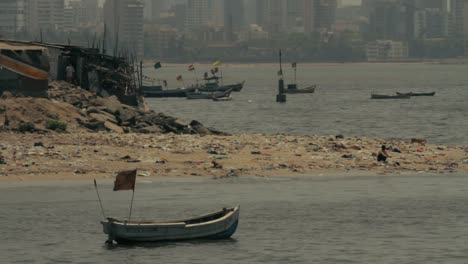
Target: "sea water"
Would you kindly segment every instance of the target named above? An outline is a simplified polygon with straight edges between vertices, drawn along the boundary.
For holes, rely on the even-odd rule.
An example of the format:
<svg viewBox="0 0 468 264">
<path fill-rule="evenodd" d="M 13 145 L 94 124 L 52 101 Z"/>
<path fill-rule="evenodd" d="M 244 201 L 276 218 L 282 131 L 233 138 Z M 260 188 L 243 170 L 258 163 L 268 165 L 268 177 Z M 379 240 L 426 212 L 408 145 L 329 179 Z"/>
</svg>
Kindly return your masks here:
<svg viewBox="0 0 468 264">
<path fill-rule="evenodd" d="M 201 241 L 137 245 L 131 246 L 106 246 L 103 242 L 107 239 L 99 222 L 103 218 L 92 182 L 4 183 L 0 185 L 0 232 L 2 239 L 0 246 L 0 263 L 195 263 L 206 264 L 229 263 L 407 263 L 466 263 L 468 256 L 468 176 L 462 175 L 411 176 L 328 176 L 276 177 L 243 177 L 218 180 L 204 177 L 194 178 L 166 178 L 138 180 L 133 208 L 133 218 L 166 220 L 186 218 L 237 205 L 241 206 L 239 229 L 231 239 L 218 241 Z M 131 192 L 112 192 L 112 180 L 98 181 L 106 215 L 125 219 L 129 212 Z"/>
<path fill-rule="evenodd" d="M 188 120 L 197 120 L 206 125 L 228 132 L 237 134 L 248 133 L 262 133 L 269 134 L 282 133 L 306 135 L 324 135 L 365 136 L 381 138 L 426 138 L 433 143 L 468 145 L 468 138 L 466 134 L 468 130 L 468 65 L 416 64 L 391 63 L 387 64 L 298 64 L 297 75 L 297 82 L 300 87 L 317 84 L 318 88 L 314 94 L 287 95 L 287 104 L 276 103 L 276 96 L 278 92 L 277 77 L 278 66 L 274 64 L 227 64 L 222 66 L 224 84 L 230 84 L 246 80 L 245 86 L 241 93 L 232 93 L 233 100 L 228 102 L 213 102 L 209 100 L 188 100 L 184 98 L 160 98 L 148 99 L 149 106 L 154 110 Z M 204 71 L 209 71 L 211 65 L 196 65 L 196 74 L 188 71 L 186 65 L 164 65 L 162 69 L 155 70 L 149 67 L 144 69 L 146 75 L 156 79 L 167 80 L 170 88 L 182 87 L 197 82 L 196 78 L 201 79 Z M 414 97 L 408 100 L 374 100 L 370 99 L 372 93 L 393 95 L 397 92 L 436 92 L 435 97 Z M 286 84 L 294 82 L 294 73 L 287 63 L 284 67 L 284 76 Z M 176 77 L 182 73 L 185 82 L 177 82 Z"/>
</svg>

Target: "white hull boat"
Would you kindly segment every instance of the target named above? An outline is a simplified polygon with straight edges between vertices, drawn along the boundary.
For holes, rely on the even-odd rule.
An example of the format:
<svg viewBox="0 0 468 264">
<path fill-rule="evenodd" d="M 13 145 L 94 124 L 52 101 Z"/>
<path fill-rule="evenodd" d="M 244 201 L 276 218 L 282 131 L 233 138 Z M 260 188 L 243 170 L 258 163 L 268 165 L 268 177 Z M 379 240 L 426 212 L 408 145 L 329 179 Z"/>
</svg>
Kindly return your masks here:
<svg viewBox="0 0 468 264">
<path fill-rule="evenodd" d="M 104 233 L 108 235 L 108 239 L 107 243 L 111 243 L 115 241 L 119 243 L 138 243 L 153 242 L 176 241 L 202 239 L 223 239 L 230 238 L 235 232 L 237 228 L 239 219 L 239 206 L 232 208 L 224 208 L 220 211 L 187 220 L 168 222 L 134 221 L 122 221 L 110 218 L 102 222 Z"/>
</svg>

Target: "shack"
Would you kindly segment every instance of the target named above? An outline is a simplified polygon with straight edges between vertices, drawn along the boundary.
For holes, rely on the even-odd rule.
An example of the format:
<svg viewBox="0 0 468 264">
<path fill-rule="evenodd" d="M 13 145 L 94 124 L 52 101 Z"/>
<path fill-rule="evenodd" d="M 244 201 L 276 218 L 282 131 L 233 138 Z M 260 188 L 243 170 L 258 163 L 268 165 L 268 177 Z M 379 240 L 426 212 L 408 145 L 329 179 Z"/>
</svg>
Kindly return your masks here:
<svg viewBox="0 0 468 264">
<path fill-rule="evenodd" d="M 36 42 L 4 41 L 0 41 L 0 50 L 8 55 L 8 59 L 15 59 L 14 63 L 9 64 L 27 63 L 28 67 L 28 71 L 13 71 L 15 73 L 22 76 L 21 79 L 35 77 L 27 74 L 33 66 L 35 71 L 42 70 L 41 79 L 42 83 L 33 82 L 27 83 L 23 81 L 21 84 L 23 91 L 27 86 L 39 90 L 47 89 L 47 81 L 61 80 L 65 80 L 65 69 L 70 63 L 75 69 L 74 84 L 104 97 L 112 95 L 116 95 L 122 103 L 138 106 L 140 97 L 141 83 L 138 79 L 140 75 L 134 65 L 124 58 L 113 57 L 100 53 L 99 49 L 59 44 Z M 4 87 L 4 90 L 13 90 L 11 83 L 14 83 L 18 76 L 4 73 L 5 77 L 0 77 L 0 87 Z M 20 60 L 23 57 L 17 54 L 22 52 L 19 48 L 14 49 L 11 47 L 21 47 L 36 56 L 28 61 Z M 7 68 L 10 72 L 12 67 L 8 67 L 8 62 L 0 60 L 0 67 Z M 35 96 L 29 93 L 26 95 Z M 5 49 L 1 49 L 2 45 Z"/>
<path fill-rule="evenodd" d="M 3 94 L 4 91 L 8 91 L 14 94 L 19 94 L 27 96 L 42 97 L 46 97 L 47 93 L 50 66 L 49 68 L 47 49 L 38 45 L 15 43 L 0 42 L 0 94 Z"/>
</svg>

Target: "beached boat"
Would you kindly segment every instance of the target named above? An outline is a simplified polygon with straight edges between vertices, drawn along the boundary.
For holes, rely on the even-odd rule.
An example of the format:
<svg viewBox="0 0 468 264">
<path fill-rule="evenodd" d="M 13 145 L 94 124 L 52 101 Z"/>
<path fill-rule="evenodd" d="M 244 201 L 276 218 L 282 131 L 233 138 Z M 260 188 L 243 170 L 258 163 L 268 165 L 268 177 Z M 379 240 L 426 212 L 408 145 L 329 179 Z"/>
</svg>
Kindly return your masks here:
<svg viewBox="0 0 468 264">
<path fill-rule="evenodd" d="M 186 95 L 187 99 L 209 99 L 220 98 L 229 97 L 232 92 L 232 90 L 226 90 L 228 91 L 218 92 L 202 92 L 198 91 L 190 92 L 186 92 Z"/>
<path fill-rule="evenodd" d="M 426 93 L 415 93 L 411 92 L 407 93 L 396 92 L 397 95 L 402 95 L 417 96 L 433 96 L 437 93 L 434 92 Z"/>
<path fill-rule="evenodd" d="M 411 96 L 403 94 L 404 95 L 386 95 L 376 94 L 372 94 L 371 97 L 371 99 L 410 99 L 411 97 Z"/>
<path fill-rule="evenodd" d="M 289 94 L 297 94 L 310 93 L 314 93 L 317 86 L 318 85 L 314 85 L 304 88 L 297 88 L 297 85 L 293 84 L 292 85 L 290 84 L 287 89 L 284 90 L 284 93 Z"/>
<path fill-rule="evenodd" d="M 101 221 L 104 233 L 108 235 L 108 242 L 115 241 L 119 243 L 163 242 L 166 241 L 176 241 L 200 239 L 226 239 L 231 237 L 235 232 L 237 228 L 239 220 L 239 206 L 232 208 L 224 208 L 219 211 L 198 217 L 185 220 L 166 222 L 138 221 L 125 221 L 109 218 L 105 221 Z"/>
</svg>

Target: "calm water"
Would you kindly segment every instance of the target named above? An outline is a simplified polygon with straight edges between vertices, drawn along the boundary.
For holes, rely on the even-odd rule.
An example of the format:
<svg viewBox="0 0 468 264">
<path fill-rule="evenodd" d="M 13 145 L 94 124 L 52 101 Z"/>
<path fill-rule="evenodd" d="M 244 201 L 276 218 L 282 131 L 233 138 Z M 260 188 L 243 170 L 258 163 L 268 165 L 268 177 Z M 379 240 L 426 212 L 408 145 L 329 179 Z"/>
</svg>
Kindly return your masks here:
<svg viewBox="0 0 468 264">
<path fill-rule="evenodd" d="M 188 120 L 196 119 L 205 124 L 232 133 L 261 133 L 272 134 L 277 133 L 331 135 L 342 134 L 346 136 L 397 137 L 405 138 L 418 137 L 426 137 L 433 143 L 456 144 L 468 145 L 466 134 L 468 130 L 468 65 L 404 64 L 299 64 L 298 73 L 298 83 L 304 85 L 317 83 L 319 87 L 314 95 L 288 95 L 288 101 L 285 105 L 274 102 L 277 91 L 276 65 L 269 64 L 247 65 L 227 65 L 223 66 L 225 84 L 246 80 L 246 87 L 242 92 L 233 94 L 234 100 L 230 102 L 214 102 L 202 100 L 170 99 L 149 99 L 149 104 L 154 110 L 163 112 Z M 194 74 L 188 71 L 186 65 L 165 65 L 157 71 L 150 68 L 146 68 L 146 74 L 153 77 L 168 80 L 170 87 L 183 86 L 175 80 L 177 75 L 182 74 L 186 84 L 193 82 Z M 409 100 L 370 100 L 371 93 L 393 94 L 397 91 L 402 92 L 437 92 L 436 97 L 422 97 Z M 199 76 L 210 69 L 210 65 L 195 65 Z M 285 76 L 290 82 L 294 75 L 288 63 L 285 72 Z"/>
<path fill-rule="evenodd" d="M 105 237 L 98 222 L 101 216 L 92 182 L 40 183 L 0 184 L 0 232 L 2 239 L 0 246 L 0 263 L 196 263 L 207 264 L 230 263 L 397 263 L 468 263 L 468 176 L 380 176 L 368 177 L 340 176 L 285 178 L 239 178 L 223 180 L 214 180 L 207 178 L 166 178 L 137 183 L 134 216 L 141 218 L 172 219 L 204 213 L 224 206 L 241 205 L 241 221 L 238 231 L 231 240 L 216 242 L 171 243 L 155 245 L 105 247 Z M 127 215 L 131 192 L 111 192 L 111 181 L 100 181 L 101 193 L 108 214 L 119 217 Z"/>
</svg>

